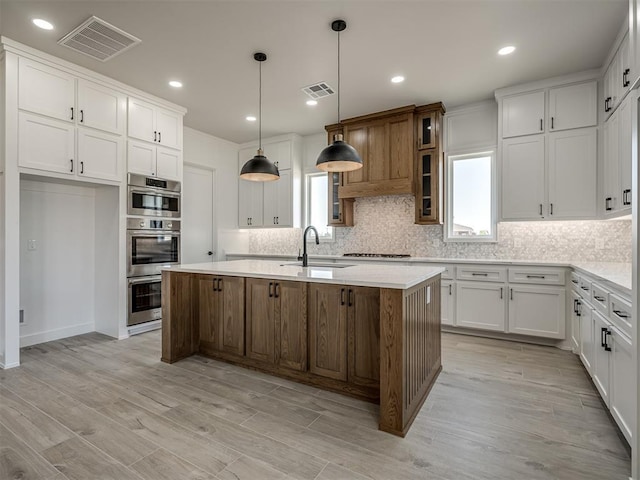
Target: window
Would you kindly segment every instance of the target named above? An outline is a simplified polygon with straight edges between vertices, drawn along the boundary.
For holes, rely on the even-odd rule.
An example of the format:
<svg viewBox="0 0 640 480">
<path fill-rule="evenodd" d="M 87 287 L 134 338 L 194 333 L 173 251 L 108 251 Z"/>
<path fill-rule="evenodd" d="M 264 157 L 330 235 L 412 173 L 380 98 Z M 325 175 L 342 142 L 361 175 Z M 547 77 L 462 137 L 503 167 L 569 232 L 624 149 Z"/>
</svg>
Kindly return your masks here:
<svg viewBox="0 0 640 480">
<path fill-rule="evenodd" d="M 495 210 L 495 151 L 487 151 L 478 153 L 448 156 L 447 172 L 446 241 L 477 242 L 497 242 L 496 231 Z"/>
<path fill-rule="evenodd" d="M 321 240 L 329 241 L 333 240 L 333 228 L 327 225 L 328 221 L 328 174 L 320 172 L 318 173 L 310 173 L 305 176 L 306 184 L 306 226 L 313 225 L 318 231 Z"/>
</svg>

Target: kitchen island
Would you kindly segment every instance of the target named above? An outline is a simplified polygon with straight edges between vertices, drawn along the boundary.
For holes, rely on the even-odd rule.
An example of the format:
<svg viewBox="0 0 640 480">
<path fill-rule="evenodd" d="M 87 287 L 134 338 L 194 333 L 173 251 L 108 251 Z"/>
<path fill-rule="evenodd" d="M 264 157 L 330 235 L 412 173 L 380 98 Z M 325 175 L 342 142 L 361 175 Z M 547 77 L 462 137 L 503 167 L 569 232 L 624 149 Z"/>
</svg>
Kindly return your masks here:
<svg viewBox="0 0 640 480">
<path fill-rule="evenodd" d="M 176 266 L 164 269 L 162 275 L 162 361 L 172 363 L 194 354 L 198 354 L 380 403 L 380 429 L 401 436 L 405 435 L 425 400 L 441 369 L 440 322 L 440 273 L 444 270 L 438 267 L 377 265 L 312 265 L 305 267 L 292 263 L 257 260 L 240 260 Z"/>
</svg>

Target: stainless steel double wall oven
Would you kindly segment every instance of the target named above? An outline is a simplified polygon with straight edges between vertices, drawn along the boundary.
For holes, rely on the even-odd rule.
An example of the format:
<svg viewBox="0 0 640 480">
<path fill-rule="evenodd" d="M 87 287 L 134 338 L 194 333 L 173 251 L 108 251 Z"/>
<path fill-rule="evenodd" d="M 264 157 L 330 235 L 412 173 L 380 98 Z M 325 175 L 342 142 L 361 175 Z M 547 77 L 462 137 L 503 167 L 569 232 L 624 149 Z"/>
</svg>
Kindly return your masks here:
<svg viewBox="0 0 640 480">
<path fill-rule="evenodd" d="M 129 174 L 128 181 L 127 256 L 128 296 L 128 326 L 136 325 L 161 318 L 161 267 L 180 263 L 180 221 L 175 219 L 181 216 L 181 186 L 179 182 L 134 174 Z"/>
</svg>

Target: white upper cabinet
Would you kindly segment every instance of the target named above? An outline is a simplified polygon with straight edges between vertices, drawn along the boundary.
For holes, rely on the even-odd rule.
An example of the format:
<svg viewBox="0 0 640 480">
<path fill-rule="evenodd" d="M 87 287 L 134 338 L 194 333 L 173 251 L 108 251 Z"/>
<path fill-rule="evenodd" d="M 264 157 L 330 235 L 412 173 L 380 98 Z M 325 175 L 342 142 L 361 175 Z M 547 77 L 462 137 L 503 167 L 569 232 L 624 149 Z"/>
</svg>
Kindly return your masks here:
<svg viewBox="0 0 640 480">
<path fill-rule="evenodd" d="M 91 178 L 118 181 L 122 180 L 124 169 L 124 139 L 120 136 L 89 129 L 78 129 L 77 170 L 77 175 Z"/>
<path fill-rule="evenodd" d="M 65 72 L 25 58 L 19 58 L 19 84 L 18 107 L 22 110 L 28 111 L 73 123 L 77 114 L 75 107 L 75 77 Z"/>
<path fill-rule="evenodd" d="M 545 194 L 545 140 L 544 135 L 538 135 L 507 139 L 502 143 L 502 218 L 507 219 L 541 219 L 543 215 L 543 210 L 546 203 Z"/>
<path fill-rule="evenodd" d="M 126 115 L 126 96 L 118 92 L 95 83 L 80 79 L 78 82 L 78 105 L 77 120 L 79 125 L 119 134 L 124 134 Z"/>
<path fill-rule="evenodd" d="M 630 54 L 631 50 L 629 35 L 626 34 L 616 50 L 610 63 L 607 67 L 603 80 L 603 94 L 601 106 L 606 117 L 612 114 L 622 101 L 629 90 L 633 81 L 635 80 L 632 63 L 633 59 Z"/>
<path fill-rule="evenodd" d="M 291 170 L 280 170 L 280 179 L 272 182 L 266 182 L 264 185 L 264 226 L 292 226 L 292 186 Z"/>
<path fill-rule="evenodd" d="M 549 135 L 548 174 L 548 197 L 549 203 L 548 212 L 550 218 L 565 219 L 594 218 L 597 213 L 596 197 L 597 183 L 597 128 L 588 128 L 554 133 Z"/>
<path fill-rule="evenodd" d="M 597 125 L 597 81 L 591 81 L 583 83 L 553 88 L 549 89 L 549 115 L 548 126 L 550 131 L 554 131 L 572 129 L 593 126 Z"/>
<path fill-rule="evenodd" d="M 178 113 L 167 110 L 144 101 L 129 96 L 128 107 L 128 136 L 137 139 L 176 149 L 182 149 L 182 115 Z"/>
<path fill-rule="evenodd" d="M 545 90 L 505 97 L 502 102 L 502 138 L 518 136 L 536 134 L 544 132 L 545 106 Z"/>
<path fill-rule="evenodd" d="M 155 172 L 157 177 L 165 179 L 182 180 L 182 165 L 183 165 L 181 152 L 171 149 L 158 146 L 156 149 L 156 168 Z"/>
<path fill-rule="evenodd" d="M 615 111 L 604 124 L 604 166 L 603 171 L 604 175 L 603 182 L 603 189 L 604 199 L 603 206 L 605 215 L 620 208 L 621 199 L 618 193 L 619 189 L 620 169 L 619 161 L 620 161 L 619 149 L 620 145 L 619 138 L 619 111 Z"/>
<path fill-rule="evenodd" d="M 619 120 L 619 133 L 618 137 L 619 145 L 619 166 L 619 176 L 620 182 L 618 186 L 618 193 L 620 197 L 622 210 L 628 213 L 631 209 L 632 175 L 633 115 L 633 109 L 636 96 L 635 92 L 626 97 L 618 110 Z"/>
<path fill-rule="evenodd" d="M 130 140 L 128 143 L 128 172 L 141 174 L 148 176 L 156 176 L 164 179 L 181 180 L 182 176 L 182 158 L 181 153 L 172 149 L 168 149 L 155 145 Z"/>
<path fill-rule="evenodd" d="M 73 125 L 65 121 L 40 116 L 20 111 L 18 122 L 18 166 L 69 175 L 74 175 L 77 167 L 77 163 L 75 155 L 75 129 Z"/>
<path fill-rule="evenodd" d="M 278 142 L 274 143 L 263 145 L 264 155 L 277 166 L 279 170 L 291 169 L 292 165 L 292 161 L 291 142 Z"/>
</svg>

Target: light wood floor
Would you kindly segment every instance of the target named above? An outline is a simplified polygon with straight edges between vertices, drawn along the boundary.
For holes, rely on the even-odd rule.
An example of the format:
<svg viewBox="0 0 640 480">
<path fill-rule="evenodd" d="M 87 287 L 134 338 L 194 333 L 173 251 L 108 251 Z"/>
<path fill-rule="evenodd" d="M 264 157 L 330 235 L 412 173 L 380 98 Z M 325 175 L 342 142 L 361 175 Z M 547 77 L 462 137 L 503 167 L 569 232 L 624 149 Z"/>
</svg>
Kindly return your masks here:
<svg viewBox="0 0 640 480">
<path fill-rule="evenodd" d="M 120 480 L 245 479 L 249 480 L 294 479 L 508 479 L 627 480 L 630 470 L 630 456 L 578 360 L 571 354 L 556 349 L 452 334 L 443 335 L 443 371 L 406 439 L 401 439 L 376 430 L 377 406 L 196 356 L 171 365 L 160 363 L 160 333 L 152 332 L 118 342 L 96 333 L 22 349 L 22 367 L 0 372 L 0 479 L 107 479 Z"/>
</svg>

